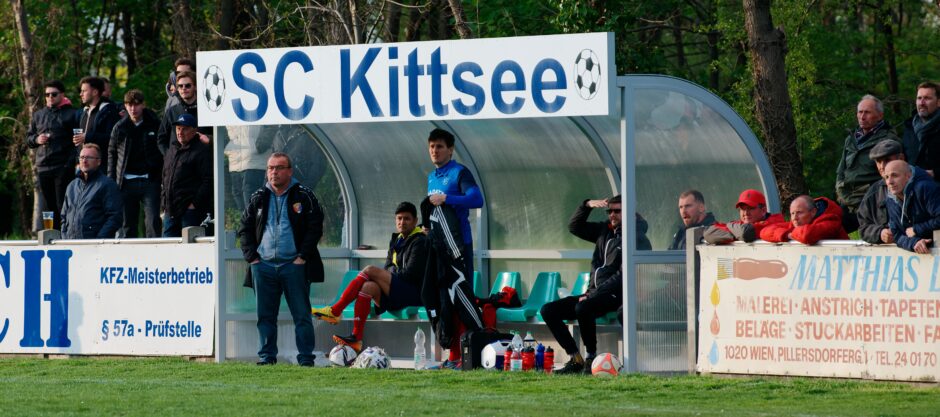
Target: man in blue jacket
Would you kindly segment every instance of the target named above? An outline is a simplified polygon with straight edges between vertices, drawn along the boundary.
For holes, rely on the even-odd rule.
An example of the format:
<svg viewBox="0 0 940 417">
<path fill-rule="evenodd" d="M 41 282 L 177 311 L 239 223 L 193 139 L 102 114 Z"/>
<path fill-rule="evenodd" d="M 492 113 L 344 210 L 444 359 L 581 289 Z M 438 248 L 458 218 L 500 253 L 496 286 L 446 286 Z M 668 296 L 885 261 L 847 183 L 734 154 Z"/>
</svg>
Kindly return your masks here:
<svg viewBox="0 0 940 417">
<path fill-rule="evenodd" d="M 62 210 L 62 234 L 65 239 L 109 239 L 114 238 L 123 221 L 123 208 L 120 192 L 115 182 L 100 171 L 101 151 L 97 144 L 90 143 L 83 145 L 79 158 L 79 170 L 76 177 L 68 186 Z"/>
<path fill-rule="evenodd" d="M 469 221 L 469 210 L 481 208 L 483 204 L 483 197 L 479 187 L 470 171 L 464 166 L 453 160 L 455 141 L 454 135 L 447 131 L 439 128 L 431 131 L 428 138 L 429 157 L 436 168 L 428 174 L 428 194 L 430 203 L 436 206 L 446 204 L 454 208 L 460 225 L 465 263 L 464 273 L 468 280 L 473 276 L 473 248 L 471 232 Z M 451 347 L 449 357 L 442 366 L 457 370 L 461 363 L 461 350 L 459 346 L 459 341 L 463 331 L 463 323 L 458 320 L 454 343 Z"/>
<path fill-rule="evenodd" d="M 919 168 L 911 166 L 904 160 L 891 161 L 885 168 L 884 179 L 889 193 L 886 202 L 889 215 L 889 226 L 895 238 L 897 246 L 920 254 L 929 254 L 933 231 L 940 229 L 940 187 L 927 172 Z"/>
</svg>

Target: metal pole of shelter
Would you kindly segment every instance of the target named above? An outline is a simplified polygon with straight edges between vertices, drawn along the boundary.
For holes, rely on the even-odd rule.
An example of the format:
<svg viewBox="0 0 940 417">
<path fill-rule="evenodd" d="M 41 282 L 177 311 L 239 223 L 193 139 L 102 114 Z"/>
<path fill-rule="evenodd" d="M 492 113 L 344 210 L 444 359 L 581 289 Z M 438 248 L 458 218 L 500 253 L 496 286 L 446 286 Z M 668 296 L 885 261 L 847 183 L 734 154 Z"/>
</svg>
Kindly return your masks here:
<svg viewBox="0 0 940 417">
<path fill-rule="evenodd" d="M 214 244 L 216 251 L 216 286 L 217 294 L 215 318 L 215 362 L 224 362 L 227 345 L 226 322 L 225 317 L 227 310 L 226 284 L 222 282 L 224 276 L 225 280 L 234 279 L 226 274 L 225 261 L 226 244 L 225 225 L 225 193 L 224 150 L 219 135 L 219 127 L 214 127 L 212 143 L 213 155 L 214 188 L 215 238 Z"/>
<path fill-rule="evenodd" d="M 635 152 L 634 115 L 633 96 L 631 90 L 626 84 L 624 77 L 618 77 L 619 91 L 621 95 L 620 127 L 621 143 L 620 158 L 622 167 L 621 171 L 622 219 L 622 246 L 623 250 L 622 263 L 623 285 L 623 361 L 624 371 L 630 373 L 637 372 L 637 331 L 636 308 L 636 276 L 633 256 L 636 251 L 636 240 L 633 236 L 636 232 L 636 194 L 635 173 L 636 169 Z"/>
</svg>

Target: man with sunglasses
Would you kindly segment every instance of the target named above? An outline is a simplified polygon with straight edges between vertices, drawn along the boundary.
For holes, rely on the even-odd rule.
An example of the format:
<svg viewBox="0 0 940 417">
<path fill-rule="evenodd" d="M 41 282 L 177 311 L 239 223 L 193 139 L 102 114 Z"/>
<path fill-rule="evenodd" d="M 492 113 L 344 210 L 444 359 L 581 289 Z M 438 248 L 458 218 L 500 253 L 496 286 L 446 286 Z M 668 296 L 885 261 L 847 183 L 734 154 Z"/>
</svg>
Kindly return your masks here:
<svg viewBox="0 0 940 417">
<path fill-rule="evenodd" d="M 174 64 L 174 70 L 170 72 L 170 75 L 167 86 L 168 98 L 166 102 L 164 111 L 180 103 L 180 97 L 178 93 L 176 85 L 177 79 L 177 75 L 183 72 L 196 72 L 194 61 L 188 58 L 178 58 Z"/>
<path fill-rule="evenodd" d="M 590 365 L 596 355 L 597 342 L 596 337 L 596 319 L 608 313 L 616 311 L 622 304 L 622 244 L 622 208 L 621 195 L 603 200 L 585 200 L 577 209 L 569 222 L 569 231 L 574 235 L 584 240 L 596 243 L 591 263 L 591 280 L 587 291 L 582 295 L 571 296 L 545 304 L 541 310 L 542 318 L 561 347 L 567 353 L 569 360 L 557 373 L 579 373 L 590 370 Z M 577 320 L 587 357 L 582 357 L 575 341 L 563 320 Z M 588 218 L 593 208 L 606 208 L 608 221 L 603 222 L 589 222 Z"/>
<path fill-rule="evenodd" d="M 166 155 L 170 145 L 177 142 L 176 131 L 174 124 L 182 114 L 189 114 L 198 122 L 197 98 L 196 93 L 196 73 L 189 71 L 182 71 L 177 74 L 176 83 L 176 91 L 180 99 L 179 103 L 165 110 L 157 140 L 158 146 L 161 152 Z M 198 128 L 198 140 L 206 144 L 210 142 L 211 128 Z"/>
<path fill-rule="evenodd" d="M 34 163 L 38 172 L 38 181 L 46 210 L 54 211 L 54 228 L 58 230 L 61 226 L 61 213 L 67 187 L 74 177 L 75 149 L 73 142 L 73 129 L 77 127 L 77 122 L 71 102 L 64 96 L 65 86 L 60 80 L 51 80 L 44 85 L 45 107 L 35 112 L 32 117 L 27 134 L 27 143 L 30 148 L 36 148 L 36 159 Z"/>
<path fill-rule="evenodd" d="M 121 226 L 123 219 L 123 208 L 121 196 L 116 183 L 100 170 L 102 153 L 97 144 L 87 143 L 82 146 L 79 158 L 79 169 L 75 174 L 75 179 L 69 184 L 62 210 L 62 234 L 65 239 L 113 239 Z"/>
</svg>

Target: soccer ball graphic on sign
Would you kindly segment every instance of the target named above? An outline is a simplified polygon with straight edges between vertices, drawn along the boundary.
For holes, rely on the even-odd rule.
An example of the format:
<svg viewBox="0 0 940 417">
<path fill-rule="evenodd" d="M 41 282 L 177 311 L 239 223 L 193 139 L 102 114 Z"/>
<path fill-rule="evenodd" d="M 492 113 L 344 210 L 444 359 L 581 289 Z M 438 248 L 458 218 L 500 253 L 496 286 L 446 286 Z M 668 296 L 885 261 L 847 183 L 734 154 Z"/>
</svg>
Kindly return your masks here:
<svg viewBox="0 0 940 417">
<path fill-rule="evenodd" d="M 225 81 L 222 75 L 222 71 L 218 66 L 212 65 L 206 71 L 203 78 L 204 93 L 204 97 L 208 106 L 209 110 L 214 112 L 220 109 L 225 97 Z"/>
<path fill-rule="evenodd" d="M 621 364 L 619 360 L 615 355 L 608 353 L 604 353 L 597 356 L 593 361 L 591 365 L 591 371 L 594 376 L 607 377 L 616 376 L 621 368 Z"/>
<path fill-rule="evenodd" d="M 575 80 L 579 95 L 585 100 L 589 100 L 595 97 L 601 82 L 601 70 L 599 60 L 595 53 L 589 49 L 585 49 L 580 52 L 575 60 L 574 68 Z"/>
</svg>

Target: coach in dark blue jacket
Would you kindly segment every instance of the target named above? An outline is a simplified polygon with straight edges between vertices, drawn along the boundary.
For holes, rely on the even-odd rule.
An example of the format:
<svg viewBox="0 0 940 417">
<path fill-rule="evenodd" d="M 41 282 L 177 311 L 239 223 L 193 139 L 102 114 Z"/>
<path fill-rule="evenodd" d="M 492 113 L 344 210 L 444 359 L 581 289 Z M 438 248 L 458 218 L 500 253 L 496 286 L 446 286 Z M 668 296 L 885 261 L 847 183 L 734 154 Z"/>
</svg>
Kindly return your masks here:
<svg viewBox="0 0 940 417">
<path fill-rule="evenodd" d="M 934 230 L 940 229 L 940 187 L 927 172 L 919 168 L 911 166 L 903 160 L 891 161 L 885 168 L 884 179 L 889 193 L 886 203 L 889 214 L 889 226 L 899 247 L 922 254 L 930 253 L 929 247 L 932 242 L 932 234 Z"/>
</svg>

